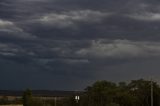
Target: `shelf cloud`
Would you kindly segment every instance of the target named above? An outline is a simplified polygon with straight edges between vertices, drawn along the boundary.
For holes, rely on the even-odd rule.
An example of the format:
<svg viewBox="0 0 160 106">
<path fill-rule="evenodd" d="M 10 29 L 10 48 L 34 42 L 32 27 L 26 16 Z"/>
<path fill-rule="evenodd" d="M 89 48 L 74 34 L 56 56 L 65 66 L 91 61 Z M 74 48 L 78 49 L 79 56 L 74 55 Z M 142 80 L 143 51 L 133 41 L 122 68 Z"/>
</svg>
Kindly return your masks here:
<svg viewBox="0 0 160 106">
<path fill-rule="evenodd" d="M 0 89 L 24 89 L 30 87 L 33 89 L 58 89 L 69 90 L 78 89 L 82 90 L 87 86 L 97 80 L 101 80 L 124 81 L 139 78 L 145 78 L 151 75 L 158 78 L 159 73 L 160 53 L 160 23 L 159 25 L 160 17 L 160 8 L 159 10 L 160 1 L 154 0 L 98 0 L 22 0 L 0 0 L 0 69 L 0 83 L 4 85 Z M 9 84 L 14 83 L 14 87 Z M 58 83 L 58 85 L 54 85 Z"/>
</svg>

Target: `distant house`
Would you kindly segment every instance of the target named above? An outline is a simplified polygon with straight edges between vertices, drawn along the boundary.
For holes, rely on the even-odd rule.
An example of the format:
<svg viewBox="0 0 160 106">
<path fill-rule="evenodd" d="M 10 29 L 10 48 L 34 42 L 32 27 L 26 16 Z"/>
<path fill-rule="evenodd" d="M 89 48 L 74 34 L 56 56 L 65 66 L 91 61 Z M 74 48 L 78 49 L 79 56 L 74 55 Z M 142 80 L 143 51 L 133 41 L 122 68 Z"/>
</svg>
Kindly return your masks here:
<svg viewBox="0 0 160 106">
<path fill-rule="evenodd" d="M 58 100 L 59 99 L 65 98 L 77 95 L 80 95 L 84 92 L 80 91 L 57 91 L 43 90 L 33 90 L 32 93 L 33 97 L 37 98 L 46 99 L 55 99 L 55 96 Z M 25 91 L 18 91 L 4 90 L 0 90 L 0 99 L 5 98 L 3 97 L 7 97 L 9 101 L 12 101 L 18 99 L 22 99 L 23 93 Z"/>
</svg>

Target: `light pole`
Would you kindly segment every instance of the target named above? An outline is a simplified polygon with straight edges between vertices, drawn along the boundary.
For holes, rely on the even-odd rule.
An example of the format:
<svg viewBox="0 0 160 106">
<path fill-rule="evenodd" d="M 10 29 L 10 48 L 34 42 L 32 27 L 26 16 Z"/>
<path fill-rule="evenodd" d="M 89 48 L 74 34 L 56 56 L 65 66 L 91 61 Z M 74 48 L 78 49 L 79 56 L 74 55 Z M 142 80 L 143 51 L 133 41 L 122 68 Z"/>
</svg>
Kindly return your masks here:
<svg viewBox="0 0 160 106">
<path fill-rule="evenodd" d="M 153 82 L 151 78 L 151 106 L 153 106 Z"/>
<path fill-rule="evenodd" d="M 75 96 L 75 99 L 77 103 L 79 102 L 80 98 L 79 96 Z"/>
</svg>

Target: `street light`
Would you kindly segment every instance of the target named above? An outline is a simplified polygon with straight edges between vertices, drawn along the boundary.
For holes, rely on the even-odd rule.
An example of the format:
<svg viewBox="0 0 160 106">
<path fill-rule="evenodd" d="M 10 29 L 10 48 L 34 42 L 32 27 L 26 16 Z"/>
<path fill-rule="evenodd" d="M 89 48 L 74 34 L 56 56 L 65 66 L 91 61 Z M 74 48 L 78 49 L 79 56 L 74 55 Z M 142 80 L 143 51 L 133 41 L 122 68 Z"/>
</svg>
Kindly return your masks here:
<svg viewBox="0 0 160 106">
<path fill-rule="evenodd" d="M 75 96 L 75 99 L 77 103 L 79 103 L 77 102 L 81 99 L 80 98 L 79 96 Z"/>
<path fill-rule="evenodd" d="M 151 106 L 153 106 L 153 82 L 151 78 Z"/>
</svg>

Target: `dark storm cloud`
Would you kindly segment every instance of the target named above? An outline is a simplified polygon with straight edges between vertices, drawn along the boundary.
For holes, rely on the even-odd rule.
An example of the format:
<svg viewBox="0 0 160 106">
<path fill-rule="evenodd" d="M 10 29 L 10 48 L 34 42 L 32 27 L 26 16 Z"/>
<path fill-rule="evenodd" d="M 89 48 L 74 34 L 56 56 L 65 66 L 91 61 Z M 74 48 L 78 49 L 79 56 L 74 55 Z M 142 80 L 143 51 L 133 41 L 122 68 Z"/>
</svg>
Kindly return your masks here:
<svg viewBox="0 0 160 106">
<path fill-rule="evenodd" d="M 159 67 L 157 59 L 160 57 L 160 42 L 159 44 L 160 37 L 159 33 L 160 25 L 160 7 L 159 9 L 160 2 L 156 0 L 104 0 L 40 0 L 1 0 L 0 5 L 0 66 L 2 70 L 0 75 L 6 76 L 9 74 L 10 79 L 3 83 L 5 89 L 12 87 L 6 83 L 13 81 L 18 86 L 13 89 L 18 89 L 32 87 L 30 88 L 55 89 L 82 89 L 90 83 L 98 79 L 107 79 L 117 81 L 121 79 L 129 79 L 133 74 L 133 78 L 137 78 L 138 72 L 141 77 L 145 77 L 151 74 L 150 70 L 153 66 L 155 70 L 152 74 L 156 75 L 156 73 Z M 56 87 L 50 85 L 57 82 L 60 84 Z M 5 76 L 0 78 L 4 81 L 6 80 Z M 151 66 L 148 65 L 149 63 L 156 64 Z M 141 64 L 139 67 L 135 68 L 137 64 Z M 133 69 L 137 71 L 134 74 Z M 23 79 L 20 82 L 19 79 Z"/>
<path fill-rule="evenodd" d="M 20 17 L 20 21 L 16 24 L 22 25 L 20 26 L 31 33 L 41 37 L 51 37 L 55 39 L 73 39 L 71 38 L 78 39 L 92 39 L 103 38 L 122 39 L 124 38 L 129 39 L 133 39 L 138 40 L 136 39 L 144 40 L 144 35 L 146 40 L 152 39 L 153 40 L 157 40 L 158 36 L 159 30 L 158 6 L 153 7 L 154 2 L 150 3 L 142 1 L 138 2 L 139 1 L 132 2 L 134 1 L 122 1 L 115 2 L 111 1 L 93 1 L 92 4 L 102 3 L 106 5 L 97 10 L 95 5 L 95 9 L 87 7 L 91 5 L 89 4 L 85 8 L 81 3 L 87 4 L 86 2 L 90 3 L 90 1 L 53 1 L 55 2 L 47 1 L 40 2 L 34 1 L 31 2 L 27 1 L 17 1 L 15 4 L 18 2 L 20 6 L 14 6 L 21 11 L 26 11 L 29 13 L 14 11 Z M 69 8 L 76 4 L 82 7 L 80 8 Z M 41 6 L 32 8 L 35 5 L 39 5 Z M 51 8 L 50 9 L 46 9 L 45 5 L 46 6 Z M 27 2 L 26 6 L 21 5 Z M 53 8 L 55 4 L 57 9 Z M 153 35 L 157 37 L 151 37 L 150 35 Z M 58 9 L 62 7 L 66 9 Z M 110 7 L 114 10 L 108 9 Z M 69 7 L 66 6 L 69 5 Z"/>
</svg>

